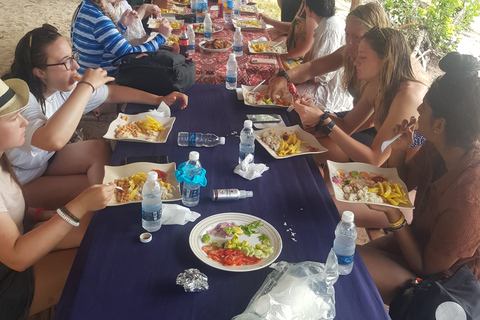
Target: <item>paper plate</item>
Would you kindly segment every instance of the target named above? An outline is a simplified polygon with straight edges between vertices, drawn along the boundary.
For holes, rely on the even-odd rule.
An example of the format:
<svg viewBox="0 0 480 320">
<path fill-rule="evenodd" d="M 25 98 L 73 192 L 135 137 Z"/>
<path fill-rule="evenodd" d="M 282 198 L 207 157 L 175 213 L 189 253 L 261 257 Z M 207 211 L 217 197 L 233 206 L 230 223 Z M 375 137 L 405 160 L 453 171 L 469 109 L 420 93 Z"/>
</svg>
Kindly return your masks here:
<svg viewBox="0 0 480 320">
<path fill-rule="evenodd" d="M 217 269 L 233 272 L 246 272 L 261 269 L 266 267 L 275 261 L 281 253 L 283 245 L 280 235 L 274 227 L 263 219 L 252 215 L 241 213 L 222 213 L 208 217 L 197 223 L 190 233 L 189 240 L 190 247 L 194 254 L 204 263 Z M 235 266 L 225 266 L 209 258 L 202 248 L 205 244 L 201 241 L 202 236 L 209 230 L 214 229 L 217 224 L 223 222 L 235 222 L 239 225 L 244 225 L 260 220 L 262 225 L 257 229 L 258 233 L 250 236 L 241 235 L 239 241 L 247 240 L 251 245 L 260 244 L 259 235 L 264 234 L 268 236 L 273 247 L 273 253 L 255 265 Z M 222 242 L 227 240 L 219 237 L 211 236 L 211 240 Z"/>
<path fill-rule="evenodd" d="M 173 198 L 169 199 L 162 199 L 163 202 L 169 202 L 181 200 L 180 184 L 175 177 L 176 164 L 174 162 L 165 164 L 161 164 L 144 162 L 139 162 L 121 166 L 105 166 L 105 175 L 102 183 L 106 184 L 112 182 L 116 179 L 119 179 L 131 176 L 138 172 L 147 172 L 153 169 L 164 171 L 167 175 L 166 182 L 170 183 L 172 187 L 171 193 L 173 194 Z M 142 201 L 134 201 L 123 203 L 116 202 L 115 196 L 114 195 L 107 205 L 108 206 L 114 206 L 140 202 Z"/>
<path fill-rule="evenodd" d="M 283 41 L 278 45 L 276 47 L 272 47 L 278 43 L 279 42 L 269 41 L 260 41 L 250 42 L 249 40 L 248 45 L 249 53 L 254 54 L 260 54 L 277 55 L 289 53 L 288 52 L 286 45 L 287 44 Z M 252 46 L 254 44 L 262 44 L 266 47 L 264 51 L 262 51 L 258 52 L 254 50 Z"/>
<path fill-rule="evenodd" d="M 322 146 L 314 136 L 307 132 L 302 129 L 298 124 L 294 126 L 286 127 L 274 127 L 263 129 L 264 130 L 255 131 L 255 137 L 258 142 L 267 150 L 270 155 L 276 159 L 284 159 L 296 156 L 300 156 L 308 154 L 314 154 L 323 153 L 329 150 Z M 264 132 L 272 132 L 277 135 L 281 137 L 285 133 L 290 135 L 295 133 L 297 138 L 306 142 L 300 145 L 300 153 L 294 154 L 285 155 L 284 157 L 279 157 L 275 151 L 269 147 L 267 143 L 263 141 L 262 136 Z"/>
<path fill-rule="evenodd" d="M 344 192 L 340 186 L 336 183 L 332 179 L 339 178 L 336 170 L 342 170 L 346 172 L 356 171 L 360 173 L 365 171 L 369 176 L 376 175 L 380 175 L 386 178 L 389 183 L 397 183 L 401 185 L 408 199 L 408 190 L 405 184 L 398 175 L 396 168 L 381 168 L 368 164 L 356 162 L 340 163 L 327 160 L 327 164 L 329 169 L 330 182 L 331 180 L 335 197 L 338 201 L 350 203 L 364 203 L 373 204 L 404 209 L 414 209 L 414 205 L 401 205 L 397 206 L 393 205 L 388 202 L 380 203 L 376 203 L 364 201 L 352 201 L 344 199 Z"/>
<path fill-rule="evenodd" d="M 251 86 L 243 85 L 241 86 L 242 90 L 243 98 L 245 105 L 252 106 L 252 107 L 273 108 L 288 108 L 289 106 L 274 104 L 267 105 L 265 104 L 256 104 L 255 101 L 249 101 L 249 100 L 248 96 L 250 91 L 252 91 L 255 86 Z M 262 85 L 257 88 L 255 92 L 259 92 L 263 94 L 265 94 L 266 91 L 268 87 L 267 85 Z M 284 97 L 284 102 L 288 102 L 289 104 L 293 103 L 293 98 L 291 94 L 287 93 L 285 99 Z"/>
<path fill-rule="evenodd" d="M 225 28 L 222 25 L 213 23 L 212 26 L 212 33 L 217 33 L 223 30 Z M 196 31 L 196 28 L 201 25 L 203 25 L 203 23 L 196 23 L 194 24 L 193 25 L 193 29 L 195 33 L 200 34 L 204 34 L 204 32 L 198 31 Z"/>
<path fill-rule="evenodd" d="M 176 118 L 175 117 L 165 118 L 154 115 L 148 113 L 141 113 L 133 115 L 120 113 L 117 117 L 109 126 L 107 133 L 103 137 L 107 139 L 115 140 L 130 141 L 140 142 L 155 143 L 165 143 L 167 140 Z M 115 129 L 120 125 L 125 125 L 137 121 L 142 120 L 146 120 L 146 115 L 150 116 L 162 124 L 165 129 L 159 136 L 157 141 L 150 141 L 143 138 L 115 138 Z"/>
<path fill-rule="evenodd" d="M 199 47 L 201 47 L 204 51 L 214 53 L 224 52 L 233 48 L 233 44 L 229 41 L 228 42 L 230 46 L 226 48 L 221 49 L 217 49 L 205 48 L 204 45 L 206 41 L 206 40 L 199 42 Z"/>
<path fill-rule="evenodd" d="M 248 30 L 252 31 L 257 30 L 262 30 L 266 29 L 266 24 L 262 19 L 262 21 L 252 18 L 249 19 L 243 19 L 233 20 L 233 26 L 236 27 L 240 27 L 242 31 L 243 30 Z M 258 23 L 259 25 L 257 26 L 254 24 Z"/>
</svg>

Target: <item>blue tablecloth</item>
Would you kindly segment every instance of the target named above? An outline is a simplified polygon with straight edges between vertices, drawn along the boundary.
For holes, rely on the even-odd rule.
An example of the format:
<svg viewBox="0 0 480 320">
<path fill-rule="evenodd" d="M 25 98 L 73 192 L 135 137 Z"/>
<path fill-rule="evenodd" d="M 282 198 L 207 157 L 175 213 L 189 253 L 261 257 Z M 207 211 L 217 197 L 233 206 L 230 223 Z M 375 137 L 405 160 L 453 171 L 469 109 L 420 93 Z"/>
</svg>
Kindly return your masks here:
<svg viewBox="0 0 480 320">
<path fill-rule="evenodd" d="M 94 215 L 78 253 L 64 291 L 55 313 L 55 319 L 222 319 L 230 319 L 243 311 L 271 269 L 267 268 L 250 272 L 229 272 L 216 269 L 204 264 L 194 256 L 189 246 L 189 233 L 196 223 L 189 223 L 184 226 L 165 226 L 153 234 L 153 240 L 148 244 L 141 244 L 138 237 L 144 231 L 141 226 L 141 204 L 131 204 L 104 209 Z M 288 125 L 291 120 L 284 109 L 251 108 L 237 100 L 236 93 L 225 89 L 222 85 L 196 85 L 188 91 L 189 105 L 187 109 L 172 108 L 172 116 L 177 118 L 166 144 L 152 144 L 117 141 L 112 161 L 112 165 L 120 165 L 126 156 L 165 155 L 178 164 L 186 160 L 190 151 L 199 150 L 201 163 L 207 172 L 208 184 L 201 191 L 200 204 L 193 209 L 202 215 L 197 221 L 214 214 L 228 212 L 247 213 L 261 218 L 273 225 L 282 237 L 283 249 L 277 261 L 298 262 L 308 260 L 325 262 L 333 242 L 335 227 L 339 220 L 339 215 L 312 157 L 304 156 L 275 160 L 257 142 L 255 156 L 255 163 L 264 163 L 271 168 L 259 179 L 248 181 L 232 172 L 238 161 L 239 134 L 247 113 L 280 113 Z M 353 273 L 341 277 L 335 285 L 337 319 L 389 319 L 377 290 L 360 257 L 356 252 Z M 212 148 L 177 147 L 176 140 L 178 131 L 209 132 L 226 137 L 226 145 Z M 177 275 L 189 268 L 197 268 L 209 277 L 210 290 L 199 293 L 185 293 L 182 287 L 175 284 Z M 235 188 L 254 191 L 254 198 L 228 202 L 213 202 L 209 197 L 212 189 Z M 128 111 L 134 113 L 147 110 L 147 106 L 129 105 Z M 293 242 L 289 227 L 295 234 Z"/>
</svg>

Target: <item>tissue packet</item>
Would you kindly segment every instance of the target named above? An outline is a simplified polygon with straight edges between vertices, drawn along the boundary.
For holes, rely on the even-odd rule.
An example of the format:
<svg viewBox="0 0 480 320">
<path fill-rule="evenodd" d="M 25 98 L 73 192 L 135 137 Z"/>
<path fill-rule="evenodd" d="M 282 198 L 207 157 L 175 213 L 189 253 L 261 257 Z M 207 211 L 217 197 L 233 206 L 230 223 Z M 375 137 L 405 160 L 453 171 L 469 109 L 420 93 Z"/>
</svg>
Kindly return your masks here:
<svg viewBox="0 0 480 320">
<path fill-rule="evenodd" d="M 232 318 L 232 320 L 258 320 L 262 319 L 269 320 L 330 320 L 335 318 L 335 296 L 334 285 L 338 278 L 338 264 L 336 254 L 331 250 L 328 256 L 326 264 L 310 261 L 296 263 L 278 262 L 269 266 L 275 270 L 268 275 L 261 287 L 254 296 L 243 313 Z"/>
</svg>

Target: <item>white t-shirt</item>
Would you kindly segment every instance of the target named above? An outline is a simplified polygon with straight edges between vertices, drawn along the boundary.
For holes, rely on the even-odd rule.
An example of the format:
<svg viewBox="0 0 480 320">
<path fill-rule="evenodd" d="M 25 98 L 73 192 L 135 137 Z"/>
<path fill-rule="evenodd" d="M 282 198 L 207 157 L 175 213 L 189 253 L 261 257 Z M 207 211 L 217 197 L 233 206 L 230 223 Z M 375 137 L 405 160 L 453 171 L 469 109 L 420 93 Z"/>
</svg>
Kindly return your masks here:
<svg viewBox="0 0 480 320">
<path fill-rule="evenodd" d="M 29 122 L 26 128 L 25 138 L 25 142 L 21 147 L 13 149 L 7 150 L 7 154 L 13 166 L 15 172 L 20 182 L 25 185 L 42 175 L 47 168 L 49 159 L 56 153 L 52 151 L 46 151 L 36 147 L 31 144 L 33 135 L 37 129 L 45 124 L 48 120 L 63 104 L 68 98 L 75 88 L 77 84 L 70 92 L 56 92 L 45 100 L 45 106 L 46 109 L 44 114 L 40 105 L 34 95 L 30 93 L 29 103 L 21 112 L 22 116 Z M 108 87 L 105 85 L 95 90 L 85 108 L 84 113 L 88 113 L 103 103 L 106 99 L 108 95 Z"/>
<path fill-rule="evenodd" d="M 347 111 L 353 109 L 353 98 L 343 88 L 342 83 L 343 67 L 338 70 L 317 76 L 312 80 L 296 85 L 297 89 L 300 94 L 309 93 L 312 95 L 315 104 L 323 110 L 330 112 L 334 112 Z M 327 18 L 323 18 L 318 25 L 314 32 L 314 42 L 311 48 L 304 56 L 303 63 L 331 54 L 345 44 L 345 22 L 339 17 L 334 16 Z"/>
<path fill-rule="evenodd" d="M 0 195 L 0 213 L 7 212 L 15 223 L 20 233 L 23 234 L 23 222 L 25 210 L 25 201 L 23 197 L 23 193 L 17 183 L 13 180 L 12 176 L 1 168 L 0 169 L 0 186 L 1 190 Z"/>
</svg>

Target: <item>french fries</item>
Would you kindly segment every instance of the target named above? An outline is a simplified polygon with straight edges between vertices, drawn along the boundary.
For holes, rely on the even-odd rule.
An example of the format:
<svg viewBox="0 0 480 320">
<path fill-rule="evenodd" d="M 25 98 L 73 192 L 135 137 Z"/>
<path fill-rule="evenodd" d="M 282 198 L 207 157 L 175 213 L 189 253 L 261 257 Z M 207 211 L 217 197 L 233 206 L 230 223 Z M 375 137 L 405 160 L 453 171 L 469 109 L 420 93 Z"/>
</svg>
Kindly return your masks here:
<svg viewBox="0 0 480 320">
<path fill-rule="evenodd" d="M 157 121 L 153 118 L 150 116 L 146 115 L 147 120 L 143 121 L 141 120 L 136 122 L 136 124 L 142 131 L 146 131 L 150 130 L 154 131 L 159 132 L 163 131 L 165 129 L 161 124 L 161 123 Z"/>
<path fill-rule="evenodd" d="M 289 135 L 288 140 L 281 139 L 280 146 L 278 153 L 277 153 L 279 157 L 283 157 L 287 155 L 300 153 L 300 144 L 304 142 L 305 141 L 300 140 L 296 137 L 296 134 Z"/>
<path fill-rule="evenodd" d="M 369 188 L 368 191 L 376 194 L 380 196 L 386 201 L 387 201 L 393 205 L 398 206 L 402 204 L 411 205 L 411 203 L 401 185 L 397 183 L 392 184 L 386 181 L 381 182 L 377 182 L 377 187 Z"/>
</svg>

